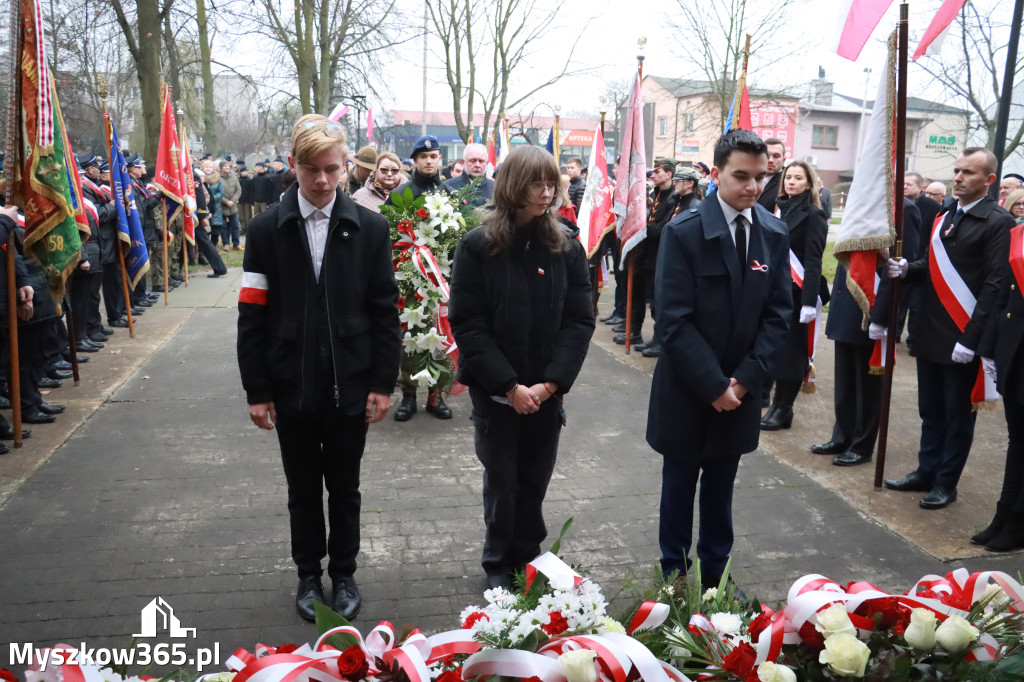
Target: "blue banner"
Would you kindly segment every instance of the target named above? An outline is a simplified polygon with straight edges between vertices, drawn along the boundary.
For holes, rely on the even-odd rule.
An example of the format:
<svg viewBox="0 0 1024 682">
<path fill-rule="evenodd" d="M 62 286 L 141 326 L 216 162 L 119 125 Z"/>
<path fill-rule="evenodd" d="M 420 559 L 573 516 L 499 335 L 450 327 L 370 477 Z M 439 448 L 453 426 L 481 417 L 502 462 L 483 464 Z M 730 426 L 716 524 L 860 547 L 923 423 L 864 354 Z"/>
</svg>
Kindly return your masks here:
<svg viewBox="0 0 1024 682">
<path fill-rule="evenodd" d="M 130 246 L 124 256 L 125 266 L 129 282 L 129 288 L 133 289 L 150 268 L 148 251 L 143 234 L 143 230 L 127 166 L 113 122 L 108 117 L 110 148 L 110 161 L 111 187 L 118 215 L 118 235 L 121 242 Z"/>
</svg>

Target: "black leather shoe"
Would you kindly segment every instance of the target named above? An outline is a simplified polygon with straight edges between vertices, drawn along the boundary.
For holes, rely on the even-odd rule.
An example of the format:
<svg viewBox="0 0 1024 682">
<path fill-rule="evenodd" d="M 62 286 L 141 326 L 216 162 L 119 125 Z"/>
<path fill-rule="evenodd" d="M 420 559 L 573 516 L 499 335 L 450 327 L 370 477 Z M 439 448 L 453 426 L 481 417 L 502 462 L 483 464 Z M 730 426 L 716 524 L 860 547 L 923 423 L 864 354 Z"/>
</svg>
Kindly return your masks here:
<svg viewBox="0 0 1024 682">
<path fill-rule="evenodd" d="M 945 486 L 935 486 L 920 502 L 920 506 L 925 509 L 940 509 L 945 507 L 957 500 L 957 490 L 954 488 L 949 488 Z"/>
<path fill-rule="evenodd" d="M 6 444 L 0 443 L 0 455 L 6 454 L 10 452 L 10 449 Z"/>
<path fill-rule="evenodd" d="M 296 595 L 296 609 L 300 616 L 305 620 L 311 622 L 315 622 L 315 608 L 314 604 L 318 602 L 325 605 L 326 603 L 322 584 L 319 576 L 307 576 L 309 577 L 300 578 Z"/>
<path fill-rule="evenodd" d="M 99 331 L 103 334 L 109 336 L 107 337 L 111 336 L 115 333 L 113 328 L 105 328 L 101 327 Z"/>
<path fill-rule="evenodd" d="M 361 608 L 361 597 L 359 589 L 353 576 L 344 576 L 333 580 L 332 598 L 331 602 L 333 610 L 349 621 L 355 618 Z"/>
<path fill-rule="evenodd" d="M 0 429 L 0 439 L 5 440 L 14 440 L 14 431 L 12 425 L 5 423 Z M 27 440 L 31 435 L 31 429 L 22 429 L 22 438 Z"/>
<path fill-rule="evenodd" d="M 614 326 L 622 323 L 626 320 L 624 317 L 617 315 L 612 315 L 612 316 L 605 318 L 601 320 L 604 324 Z"/>
<path fill-rule="evenodd" d="M 650 347 L 651 344 L 655 342 L 652 338 L 652 341 L 635 344 L 631 344 L 632 349 L 642 353 L 646 348 Z"/>
<path fill-rule="evenodd" d="M 11 409 L 11 404 L 9 399 L 5 396 L 0 396 L 0 409 Z"/>
<path fill-rule="evenodd" d="M 155 292 L 146 292 L 146 299 L 152 302 L 158 301 L 161 297 Z"/>
<path fill-rule="evenodd" d="M 990 523 L 987 527 L 970 538 L 971 544 L 986 546 L 996 535 L 1001 529 L 1009 517 L 1010 513 L 1010 505 L 1002 502 L 997 502 L 996 512 Z"/>
<path fill-rule="evenodd" d="M 410 420 L 417 410 L 416 397 L 415 393 L 404 394 L 401 403 L 394 413 L 394 420 L 401 422 Z"/>
<path fill-rule="evenodd" d="M 630 343 L 631 347 L 643 342 L 642 336 L 639 332 L 631 335 L 630 339 Z M 616 344 L 621 345 L 625 345 L 625 333 L 619 333 L 614 336 L 613 340 Z"/>
<path fill-rule="evenodd" d="M 513 576 L 511 572 L 487 574 L 486 582 L 489 589 L 503 588 L 507 590 L 511 590 L 513 586 Z"/>
<path fill-rule="evenodd" d="M 653 341 L 648 345 L 642 349 L 641 353 L 643 357 L 652 358 L 656 358 L 660 356 L 662 351 L 662 346 L 655 341 Z"/>
<path fill-rule="evenodd" d="M 46 376 L 38 380 L 38 387 L 42 389 L 52 389 L 59 388 L 63 385 L 60 381 L 52 379 Z"/>
<path fill-rule="evenodd" d="M 612 331 L 616 333 L 625 333 L 625 324 L 623 320 L 622 322 L 618 323 L 612 327 Z"/>
<path fill-rule="evenodd" d="M 147 298 L 141 299 L 132 305 L 143 308 L 148 308 L 153 305 L 153 301 Z"/>
<path fill-rule="evenodd" d="M 99 333 L 93 333 L 88 336 L 88 340 L 93 342 L 99 344 L 107 342 L 109 338 L 107 335 Z"/>
<path fill-rule="evenodd" d="M 208 278 L 217 278 L 222 277 L 226 275 L 226 273 L 218 273 L 214 272 L 207 275 Z"/>
<path fill-rule="evenodd" d="M 50 404 L 43 401 L 39 406 L 40 411 L 46 414 L 53 415 L 61 414 L 66 410 L 66 406 L 62 404 Z"/>
<path fill-rule="evenodd" d="M 104 347 L 104 343 L 95 341 L 90 338 L 88 339 L 82 339 L 78 342 L 81 344 L 85 344 L 87 346 L 93 346 L 98 349 L 102 349 Z"/>
<path fill-rule="evenodd" d="M 76 348 L 77 352 L 82 353 L 91 353 L 98 352 L 101 348 L 97 345 L 87 340 L 82 340 L 77 343 Z"/>
<path fill-rule="evenodd" d="M 138 317 L 143 315 L 145 311 L 143 308 L 135 307 L 134 306 L 131 310 L 133 317 Z"/>
<path fill-rule="evenodd" d="M 165 291 L 163 286 L 161 285 L 158 285 L 153 287 L 153 292 L 162 295 Z"/>
<path fill-rule="evenodd" d="M 791 407 L 779 407 L 773 412 L 771 412 L 762 419 L 760 426 L 762 431 L 772 431 L 792 428 L 793 412 Z"/>
<path fill-rule="evenodd" d="M 65 371 L 56 369 L 51 367 L 47 372 L 47 378 L 54 380 L 65 380 L 73 378 L 73 371 Z"/>
<path fill-rule="evenodd" d="M 444 420 L 451 419 L 452 415 L 451 409 L 447 406 L 443 399 L 435 393 L 429 393 L 426 409 L 427 412 L 433 414 L 436 418 Z"/>
<path fill-rule="evenodd" d="M 854 466 L 870 462 L 872 459 L 872 454 L 861 454 L 849 451 L 837 455 L 833 458 L 832 463 L 837 466 Z"/>
<path fill-rule="evenodd" d="M 52 364 L 52 368 L 61 371 L 71 371 L 73 368 L 71 362 L 62 359 L 57 361 Z"/>
<path fill-rule="evenodd" d="M 826 455 L 835 455 L 845 453 L 847 449 L 846 445 L 830 440 L 825 443 L 819 444 L 815 444 L 810 447 L 811 452 L 815 454 Z"/>
<path fill-rule="evenodd" d="M 933 487 L 932 483 L 926 480 L 915 471 L 899 479 L 885 479 L 884 484 L 887 489 L 898 491 L 911 491 L 924 492 L 931 491 Z"/>
<path fill-rule="evenodd" d="M 1024 547 L 1024 513 L 1018 512 L 1010 512 L 1002 526 L 985 545 L 986 550 L 992 552 L 1009 552 Z"/>
<path fill-rule="evenodd" d="M 22 420 L 24 423 L 35 424 L 43 424 L 55 422 L 56 418 L 53 414 L 48 414 L 38 409 L 27 412 L 22 415 Z"/>
<path fill-rule="evenodd" d="M 123 317 L 116 320 L 112 320 L 108 321 L 111 326 L 117 328 L 127 328 L 129 325 L 128 321 L 126 317 Z"/>
</svg>

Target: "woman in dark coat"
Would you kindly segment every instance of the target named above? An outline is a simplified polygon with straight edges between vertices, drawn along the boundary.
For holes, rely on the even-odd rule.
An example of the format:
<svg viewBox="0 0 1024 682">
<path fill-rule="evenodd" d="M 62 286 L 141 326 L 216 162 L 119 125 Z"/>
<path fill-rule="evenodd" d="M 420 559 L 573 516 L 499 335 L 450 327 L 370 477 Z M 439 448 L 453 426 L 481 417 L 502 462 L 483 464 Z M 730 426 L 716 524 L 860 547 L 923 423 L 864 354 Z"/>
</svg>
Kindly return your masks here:
<svg viewBox="0 0 1024 682">
<path fill-rule="evenodd" d="M 513 573 L 538 555 L 546 533 L 541 506 L 554 468 L 560 431 L 566 420 L 561 398 L 570 389 L 584 361 L 595 325 L 586 255 L 580 243 L 558 223 L 553 206 L 559 181 L 559 170 L 552 156 L 542 149 L 525 146 L 512 151 L 495 182 L 493 202 L 483 209 L 482 225 L 464 236 L 454 258 L 449 318 L 460 353 L 458 380 L 468 386 L 473 406 L 476 452 L 485 469 L 483 485 L 486 536 L 482 559 L 489 587 L 511 586 Z"/>
<path fill-rule="evenodd" d="M 972 543 L 983 545 L 988 551 L 1005 552 L 1024 547 L 1024 293 L 1024 224 L 1018 224 L 1011 229 L 1010 252 L 1008 271 L 1003 278 L 1004 286 L 991 317 L 991 323 L 982 344 L 980 353 L 986 373 L 995 373 L 998 392 L 1002 396 L 1008 434 L 1008 443 L 1003 483 L 994 518 L 988 527 L 971 538 Z"/>
<path fill-rule="evenodd" d="M 793 259 L 794 254 L 800 265 L 794 268 L 793 296 L 794 300 L 794 313 L 787 336 L 779 350 L 772 373 L 776 387 L 774 400 L 761 422 L 761 429 L 769 431 L 790 428 L 792 423 L 793 405 L 808 372 L 810 355 L 809 324 L 817 322 L 819 297 L 822 305 L 828 302 L 829 293 L 826 280 L 822 276 L 822 258 L 828 234 L 828 221 L 821 207 L 817 186 L 817 177 L 810 165 L 802 161 L 794 161 L 784 170 L 776 203 L 778 214 L 789 227 L 791 265 L 795 266 Z M 803 269 L 801 286 L 797 282 L 799 267 Z"/>
</svg>

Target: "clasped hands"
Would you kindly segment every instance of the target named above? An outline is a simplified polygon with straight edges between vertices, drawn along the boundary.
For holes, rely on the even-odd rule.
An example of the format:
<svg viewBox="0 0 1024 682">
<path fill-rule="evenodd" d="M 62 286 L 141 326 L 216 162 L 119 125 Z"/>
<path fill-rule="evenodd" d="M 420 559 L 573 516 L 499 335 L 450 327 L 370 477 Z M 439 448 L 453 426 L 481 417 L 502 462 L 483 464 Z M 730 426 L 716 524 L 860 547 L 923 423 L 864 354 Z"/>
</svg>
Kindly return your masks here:
<svg viewBox="0 0 1024 682">
<path fill-rule="evenodd" d="M 747 389 L 734 378 L 730 378 L 730 386 L 711 404 L 717 412 L 730 411 L 740 406 L 742 398 L 748 393 Z"/>
<path fill-rule="evenodd" d="M 506 397 L 517 414 L 523 415 L 535 413 L 540 410 L 540 405 L 557 391 L 558 387 L 554 382 L 543 382 L 529 387 L 518 384 L 506 393 Z"/>
</svg>

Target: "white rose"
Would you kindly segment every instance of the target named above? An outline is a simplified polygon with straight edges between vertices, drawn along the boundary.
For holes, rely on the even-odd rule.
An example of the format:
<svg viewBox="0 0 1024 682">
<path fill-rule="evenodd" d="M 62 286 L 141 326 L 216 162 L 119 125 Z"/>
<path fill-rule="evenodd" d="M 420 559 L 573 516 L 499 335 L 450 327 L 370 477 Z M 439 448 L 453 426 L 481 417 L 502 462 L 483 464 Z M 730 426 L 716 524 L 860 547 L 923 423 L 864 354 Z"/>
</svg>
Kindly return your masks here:
<svg viewBox="0 0 1024 682">
<path fill-rule="evenodd" d="M 560 655 L 558 660 L 562 665 L 568 682 L 597 682 L 597 671 L 594 662 L 596 654 L 593 650 L 579 649 Z"/>
<path fill-rule="evenodd" d="M 817 621 L 816 630 L 826 637 L 836 634 L 844 633 L 856 636 L 856 630 L 849 617 L 846 608 L 843 604 L 833 604 L 833 605 L 817 614 Z"/>
<path fill-rule="evenodd" d="M 967 649 L 979 637 L 980 631 L 960 616 L 952 615 L 939 625 L 935 633 L 936 640 L 941 647 L 950 653 L 959 653 Z"/>
<path fill-rule="evenodd" d="M 936 632 L 937 620 L 933 611 L 923 608 L 914 608 L 911 613 L 910 624 L 905 631 L 904 638 L 911 647 L 923 651 L 932 651 L 936 643 Z"/>
<path fill-rule="evenodd" d="M 796 682 L 797 679 L 794 671 L 789 667 L 766 661 L 758 665 L 757 672 L 758 678 L 760 682 Z"/>
<path fill-rule="evenodd" d="M 742 627 L 742 619 L 736 614 L 720 612 L 711 615 L 710 621 L 717 632 L 724 635 L 730 635 L 738 633 Z"/>
<path fill-rule="evenodd" d="M 857 677 L 863 677 L 867 662 L 870 655 L 870 649 L 853 634 L 842 632 L 827 636 L 824 644 L 825 648 L 819 655 L 819 663 L 828 664 L 832 670 L 838 674 Z"/>
</svg>

